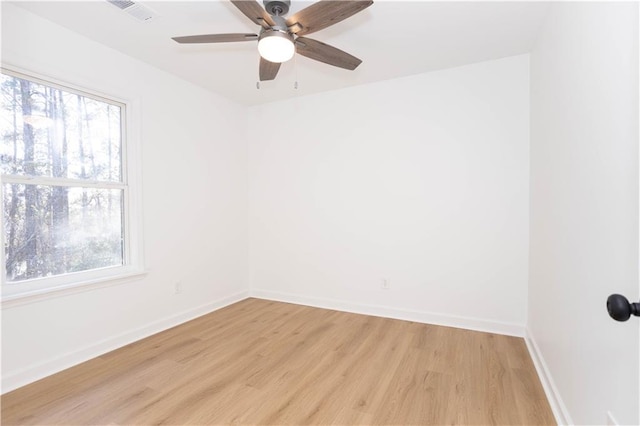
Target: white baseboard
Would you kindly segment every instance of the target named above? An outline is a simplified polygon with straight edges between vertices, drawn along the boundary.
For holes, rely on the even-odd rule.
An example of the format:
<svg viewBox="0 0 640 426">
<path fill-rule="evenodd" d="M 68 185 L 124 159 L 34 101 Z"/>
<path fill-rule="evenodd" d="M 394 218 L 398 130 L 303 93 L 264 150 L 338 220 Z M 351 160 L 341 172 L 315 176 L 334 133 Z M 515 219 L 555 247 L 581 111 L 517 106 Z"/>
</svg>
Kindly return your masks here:
<svg viewBox="0 0 640 426">
<path fill-rule="evenodd" d="M 249 292 L 242 291 L 207 304 L 173 315 L 119 335 L 108 338 L 76 351 L 60 356 L 48 361 L 30 366 L 2 377 L 2 393 L 5 393 L 131 343 L 245 299 L 251 297 L 356 313 L 445 326 L 520 337 L 525 337 L 525 327 L 520 324 L 510 323 L 420 311 L 400 309 L 376 305 L 360 304 L 350 302 L 254 289 Z M 543 374 L 530 345 L 534 345 L 527 336 L 526 341 L 544 385 Z M 552 402 L 546 385 L 545 391 Z M 552 404 L 557 419 L 556 410 Z"/>
<path fill-rule="evenodd" d="M 535 339 L 530 330 L 526 327 L 525 341 L 531 357 L 552 410 L 558 425 L 572 425 L 574 424 L 557 388 L 550 372 Z"/>
<path fill-rule="evenodd" d="M 417 322 L 472 330 L 519 337 L 524 337 L 525 327 L 521 324 L 511 323 L 456 316 L 422 311 L 408 310 L 375 305 L 362 304 L 330 299 L 318 298 L 257 289 L 252 289 L 250 293 L 251 297 L 304 305 L 327 309 L 338 310 L 348 312 Z"/>
<path fill-rule="evenodd" d="M 247 298 L 249 295 L 247 291 L 242 291 L 206 304 L 179 313 L 153 322 L 133 330 L 105 339 L 79 350 L 68 353 L 45 362 L 30 366 L 2 377 L 2 394 L 53 374 L 126 345 L 214 311 Z"/>
</svg>

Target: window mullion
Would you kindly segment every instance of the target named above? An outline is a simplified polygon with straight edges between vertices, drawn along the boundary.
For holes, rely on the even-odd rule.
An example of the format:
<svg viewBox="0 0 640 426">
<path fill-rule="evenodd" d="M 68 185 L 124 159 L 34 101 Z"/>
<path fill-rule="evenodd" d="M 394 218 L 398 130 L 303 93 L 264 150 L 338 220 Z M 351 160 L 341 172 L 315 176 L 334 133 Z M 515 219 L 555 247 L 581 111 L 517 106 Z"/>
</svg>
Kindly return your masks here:
<svg viewBox="0 0 640 426">
<path fill-rule="evenodd" d="M 119 189 L 126 189 L 126 184 L 119 182 L 93 181 L 82 179 L 62 178 L 42 176 L 31 176 L 9 175 L 2 175 L 2 181 L 8 183 L 55 186 L 77 187 L 94 188 Z"/>
</svg>

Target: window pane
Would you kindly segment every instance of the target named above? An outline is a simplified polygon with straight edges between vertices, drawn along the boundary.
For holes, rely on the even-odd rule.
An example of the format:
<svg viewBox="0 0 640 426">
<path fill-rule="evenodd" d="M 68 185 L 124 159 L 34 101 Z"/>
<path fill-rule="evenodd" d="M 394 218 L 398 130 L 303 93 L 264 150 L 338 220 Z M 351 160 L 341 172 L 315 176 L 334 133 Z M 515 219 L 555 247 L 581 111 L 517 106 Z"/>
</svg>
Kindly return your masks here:
<svg viewBox="0 0 640 426">
<path fill-rule="evenodd" d="M 13 184 L 5 183 L 3 187 L 4 232 L 7 281 L 12 282 L 112 266 L 124 265 L 123 236 L 123 190 L 36 185 Z"/>
<path fill-rule="evenodd" d="M 0 141 L 1 174 L 56 177 L 118 182 L 122 181 L 121 148 L 121 107 L 91 98 L 27 80 L 2 74 L 0 78 L 1 96 Z"/>
</svg>

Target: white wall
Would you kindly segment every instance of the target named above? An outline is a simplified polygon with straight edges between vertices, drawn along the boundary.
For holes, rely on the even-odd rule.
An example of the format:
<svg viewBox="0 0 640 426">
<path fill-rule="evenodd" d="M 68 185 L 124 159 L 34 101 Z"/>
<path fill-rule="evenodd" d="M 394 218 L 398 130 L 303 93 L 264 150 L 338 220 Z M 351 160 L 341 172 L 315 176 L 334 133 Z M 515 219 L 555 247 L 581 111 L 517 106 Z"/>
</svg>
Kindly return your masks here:
<svg viewBox="0 0 640 426">
<path fill-rule="evenodd" d="M 607 295 L 616 291 L 638 299 L 638 159 L 637 4 L 554 4 L 531 58 L 531 200 L 529 194 L 529 56 L 524 55 L 250 108 L 244 108 L 2 2 L 2 62 L 134 101 L 140 105 L 145 253 L 149 272 L 145 279 L 2 310 L 2 391 L 12 388 L 247 295 L 249 287 L 254 295 L 369 313 L 517 334 L 521 333 L 528 317 L 530 336 L 565 419 L 581 423 L 604 423 L 607 409 L 622 423 L 638 423 L 638 322 L 614 323 L 603 309 Z M 184 294 L 173 296 L 173 283 L 183 281 Z M 380 289 L 383 278 L 389 279 L 390 290 Z"/>
<path fill-rule="evenodd" d="M 529 128 L 529 105 L 528 54 L 254 107 L 249 110 L 250 262 L 251 292 L 258 296 L 336 308 L 517 334 L 522 333 L 526 317 L 528 242 Z M 380 289 L 383 278 L 389 279 L 391 289 Z"/>
<path fill-rule="evenodd" d="M 2 62 L 130 100 L 140 105 L 139 116 L 141 130 L 143 218 L 147 275 L 144 279 L 31 304 L 2 309 L 2 374 L 4 391 L 155 331 L 246 296 L 248 287 L 247 274 L 247 202 L 246 143 L 236 130 L 244 126 L 244 108 L 181 80 L 64 29 L 3 1 L 2 6 Z M 183 294 L 173 295 L 173 283 L 179 280 L 183 283 Z"/>
<path fill-rule="evenodd" d="M 639 424 L 638 405 L 638 336 L 639 320 L 617 323 L 607 317 L 605 302 L 610 293 L 621 293 L 638 301 L 638 3 L 553 3 L 531 57 L 531 247 L 528 327 L 541 359 L 556 390 L 557 404 L 566 421 L 578 424 L 606 424 L 606 412 L 610 411 L 620 424 Z"/>
</svg>

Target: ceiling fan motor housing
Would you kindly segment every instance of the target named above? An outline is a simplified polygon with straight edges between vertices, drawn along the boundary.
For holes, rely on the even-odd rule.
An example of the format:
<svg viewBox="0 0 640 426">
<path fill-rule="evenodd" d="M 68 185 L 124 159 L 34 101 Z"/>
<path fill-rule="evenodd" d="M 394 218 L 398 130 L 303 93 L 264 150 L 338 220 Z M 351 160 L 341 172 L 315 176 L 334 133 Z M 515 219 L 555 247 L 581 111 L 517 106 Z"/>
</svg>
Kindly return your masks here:
<svg viewBox="0 0 640 426">
<path fill-rule="evenodd" d="M 265 9 L 270 15 L 277 16 L 282 16 L 287 14 L 289 10 L 290 6 L 290 0 L 264 0 L 263 2 Z"/>
</svg>

